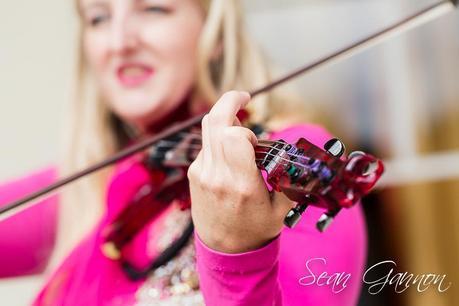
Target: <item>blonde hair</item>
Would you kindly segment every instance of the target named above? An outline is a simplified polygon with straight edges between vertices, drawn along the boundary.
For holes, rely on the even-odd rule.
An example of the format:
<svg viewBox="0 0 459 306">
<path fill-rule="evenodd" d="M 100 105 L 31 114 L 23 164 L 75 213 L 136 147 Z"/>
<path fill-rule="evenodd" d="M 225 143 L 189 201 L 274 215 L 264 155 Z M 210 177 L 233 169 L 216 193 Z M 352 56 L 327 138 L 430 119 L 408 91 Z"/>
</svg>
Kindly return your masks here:
<svg viewBox="0 0 459 306">
<path fill-rule="evenodd" d="M 248 37 L 243 25 L 241 8 L 237 0 L 200 0 L 207 17 L 199 40 L 195 94 L 212 105 L 223 92 L 233 89 L 253 89 L 270 82 L 270 75 L 265 60 L 256 47 Z M 75 92 L 64 134 L 63 160 L 59 173 L 64 176 L 73 173 L 105 158 L 120 148 L 123 131 L 119 129 L 119 122 L 99 97 L 82 52 L 82 29 L 80 29 L 79 49 L 75 85 Z M 50 267 L 54 267 L 70 249 L 87 233 L 92 229 L 104 212 L 104 193 L 110 168 L 92 175 L 65 189 L 61 196 L 57 245 Z M 250 104 L 251 119 L 256 122 L 264 122 L 279 115 L 281 107 L 273 101 L 273 92 L 255 98 Z"/>
</svg>

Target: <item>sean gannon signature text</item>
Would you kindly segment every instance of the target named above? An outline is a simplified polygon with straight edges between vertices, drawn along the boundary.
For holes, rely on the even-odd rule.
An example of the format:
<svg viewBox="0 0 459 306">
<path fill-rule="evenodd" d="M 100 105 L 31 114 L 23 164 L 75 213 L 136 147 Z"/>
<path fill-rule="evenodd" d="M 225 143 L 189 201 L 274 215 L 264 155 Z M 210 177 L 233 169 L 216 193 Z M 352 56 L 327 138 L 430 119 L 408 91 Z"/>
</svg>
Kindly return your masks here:
<svg viewBox="0 0 459 306">
<path fill-rule="evenodd" d="M 397 266 L 395 262 L 391 260 L 386 260 L 378 263 L 368 268 L 363 275 L 362 280 L 365 284 L 369 285 L 368 292 L 373 295 L 380 293 L 385 287 L 393 286 L 396 293 L 401 293 L 413 286 L 419 292 L 423 292 L 431 288 L 441 293 L 446 291 L 452 286 L 451 282 L 445 282 L 446 274 L 440 275 L 431 273 L 423 274 L 416 274 L 405 272 L 395 272 L 393 268 Z M 320 286 L 329 286 L 333 293 L 338 293 L 344 290 L 348 285 L 351 278 L 351 273 L 341 272 L 336 272 L 332 273 L 326 272 L 318 272 L 319 268 L 323 268 L 327 263 L 325 258 L 311 258 L 306 263 L 307 274 L 299 279 L 299 284 L 303 286 L 309 286 L 313 285 Z"/>
</svg>

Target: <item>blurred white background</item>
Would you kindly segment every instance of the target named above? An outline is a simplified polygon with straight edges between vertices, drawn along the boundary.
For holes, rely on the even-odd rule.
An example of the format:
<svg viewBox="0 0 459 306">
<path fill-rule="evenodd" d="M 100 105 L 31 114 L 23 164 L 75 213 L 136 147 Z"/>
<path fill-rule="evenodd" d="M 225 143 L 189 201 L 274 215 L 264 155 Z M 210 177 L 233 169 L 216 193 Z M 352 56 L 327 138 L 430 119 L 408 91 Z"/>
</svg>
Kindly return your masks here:
<svg viewBox="0 0 459 306">
<path fill-rule="evenodd" d="M 74 46 L 75 19 L 73 9 L 73 0 L 63 1 L 56 0 L 34 1 L 18 0 L 0 2 L 0 138 L 3 142 L 0 146 L 0 180 L 9 178 L 46 165 L 53 162 L 57 156 L 59 129 L 64 102 L 69 94 Z"/>
</svg>

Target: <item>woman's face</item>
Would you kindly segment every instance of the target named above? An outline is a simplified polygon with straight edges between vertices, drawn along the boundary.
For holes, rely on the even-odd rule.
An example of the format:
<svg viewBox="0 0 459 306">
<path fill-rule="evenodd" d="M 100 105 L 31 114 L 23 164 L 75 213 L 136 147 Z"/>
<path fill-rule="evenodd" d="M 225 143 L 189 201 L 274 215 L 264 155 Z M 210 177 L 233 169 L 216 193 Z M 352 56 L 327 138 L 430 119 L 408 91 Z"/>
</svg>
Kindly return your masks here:
<svg viewBox="0 0 459 306">
<path fill-rule="evenodd" d="M 142 129 L 168 114 L 177 107 L 190 92 L 195 80 L 196 70 L 196 53 L 198 40 L 204 21 L 204 13 L 197 0 L 79 0 L 84 26 L 84 52 L 91 69 L 95 74 L 102 96 L 112 110 L 124 120 Z"/>
</svg>

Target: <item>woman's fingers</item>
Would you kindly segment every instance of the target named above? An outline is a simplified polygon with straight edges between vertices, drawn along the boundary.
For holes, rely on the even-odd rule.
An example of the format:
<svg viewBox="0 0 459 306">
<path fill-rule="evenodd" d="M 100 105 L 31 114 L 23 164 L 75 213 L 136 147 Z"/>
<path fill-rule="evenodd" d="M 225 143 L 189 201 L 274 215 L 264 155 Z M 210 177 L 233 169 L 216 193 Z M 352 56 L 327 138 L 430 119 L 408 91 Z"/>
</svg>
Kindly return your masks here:
<svg viewBox="0 0 459 306">
<path fill-rule="evenodd" d="M 231 91 L 226 93 L 218 100 L 209 113 L 209 121 L 213 127 L 219 127 L 232 126 L 239 110 L 245 107 L 250 100 L 250 96 L 247 92 Z"/>
<path fill-rule="evenodd" d="M 255 155 L 254 147 L 257 145 L 258 141 L 257 137 L 251 130 L 244 127 L 238 126 L 231 126 L 223 130 L 222 137 L 221 141 L 226 160 L 230 161 L 234 159 L 249 159 L 253 162 Z"/>
<path fill-rule="evenodd" d="M 223 146 L 226 137 L 225 135 L 226 129 L 238 123 L 236 115 L 240 109 L 246 105 L 250 99 L 250 95 L 243 92 L 232 91 L 226 93 L 218 100 L 209 113 L 205 117 L 202 124 L 203 130 L 203 146 L 206 147 L 205 156 L 205 167 L 207 171 L 221 172 L 223 168 L 228 166 L 224 157 Z M 237 145 L 238 139 L 233 139 L 234 141 L 233 145 Z M 210 159 L 206 157 L 210 155 Z"/>
<path fill-rule="evenodd" d="M 203 171 L 210 171 L 212 167 L 212 163 L 215 159 L 213 150 L 212 149 L 212 145 L 210 133 L 209 120 L 209 116 L 208 114 L 203 117 L 201 124 L 202 130 L 202 159 L 201 166 Z"/>
</svg>

